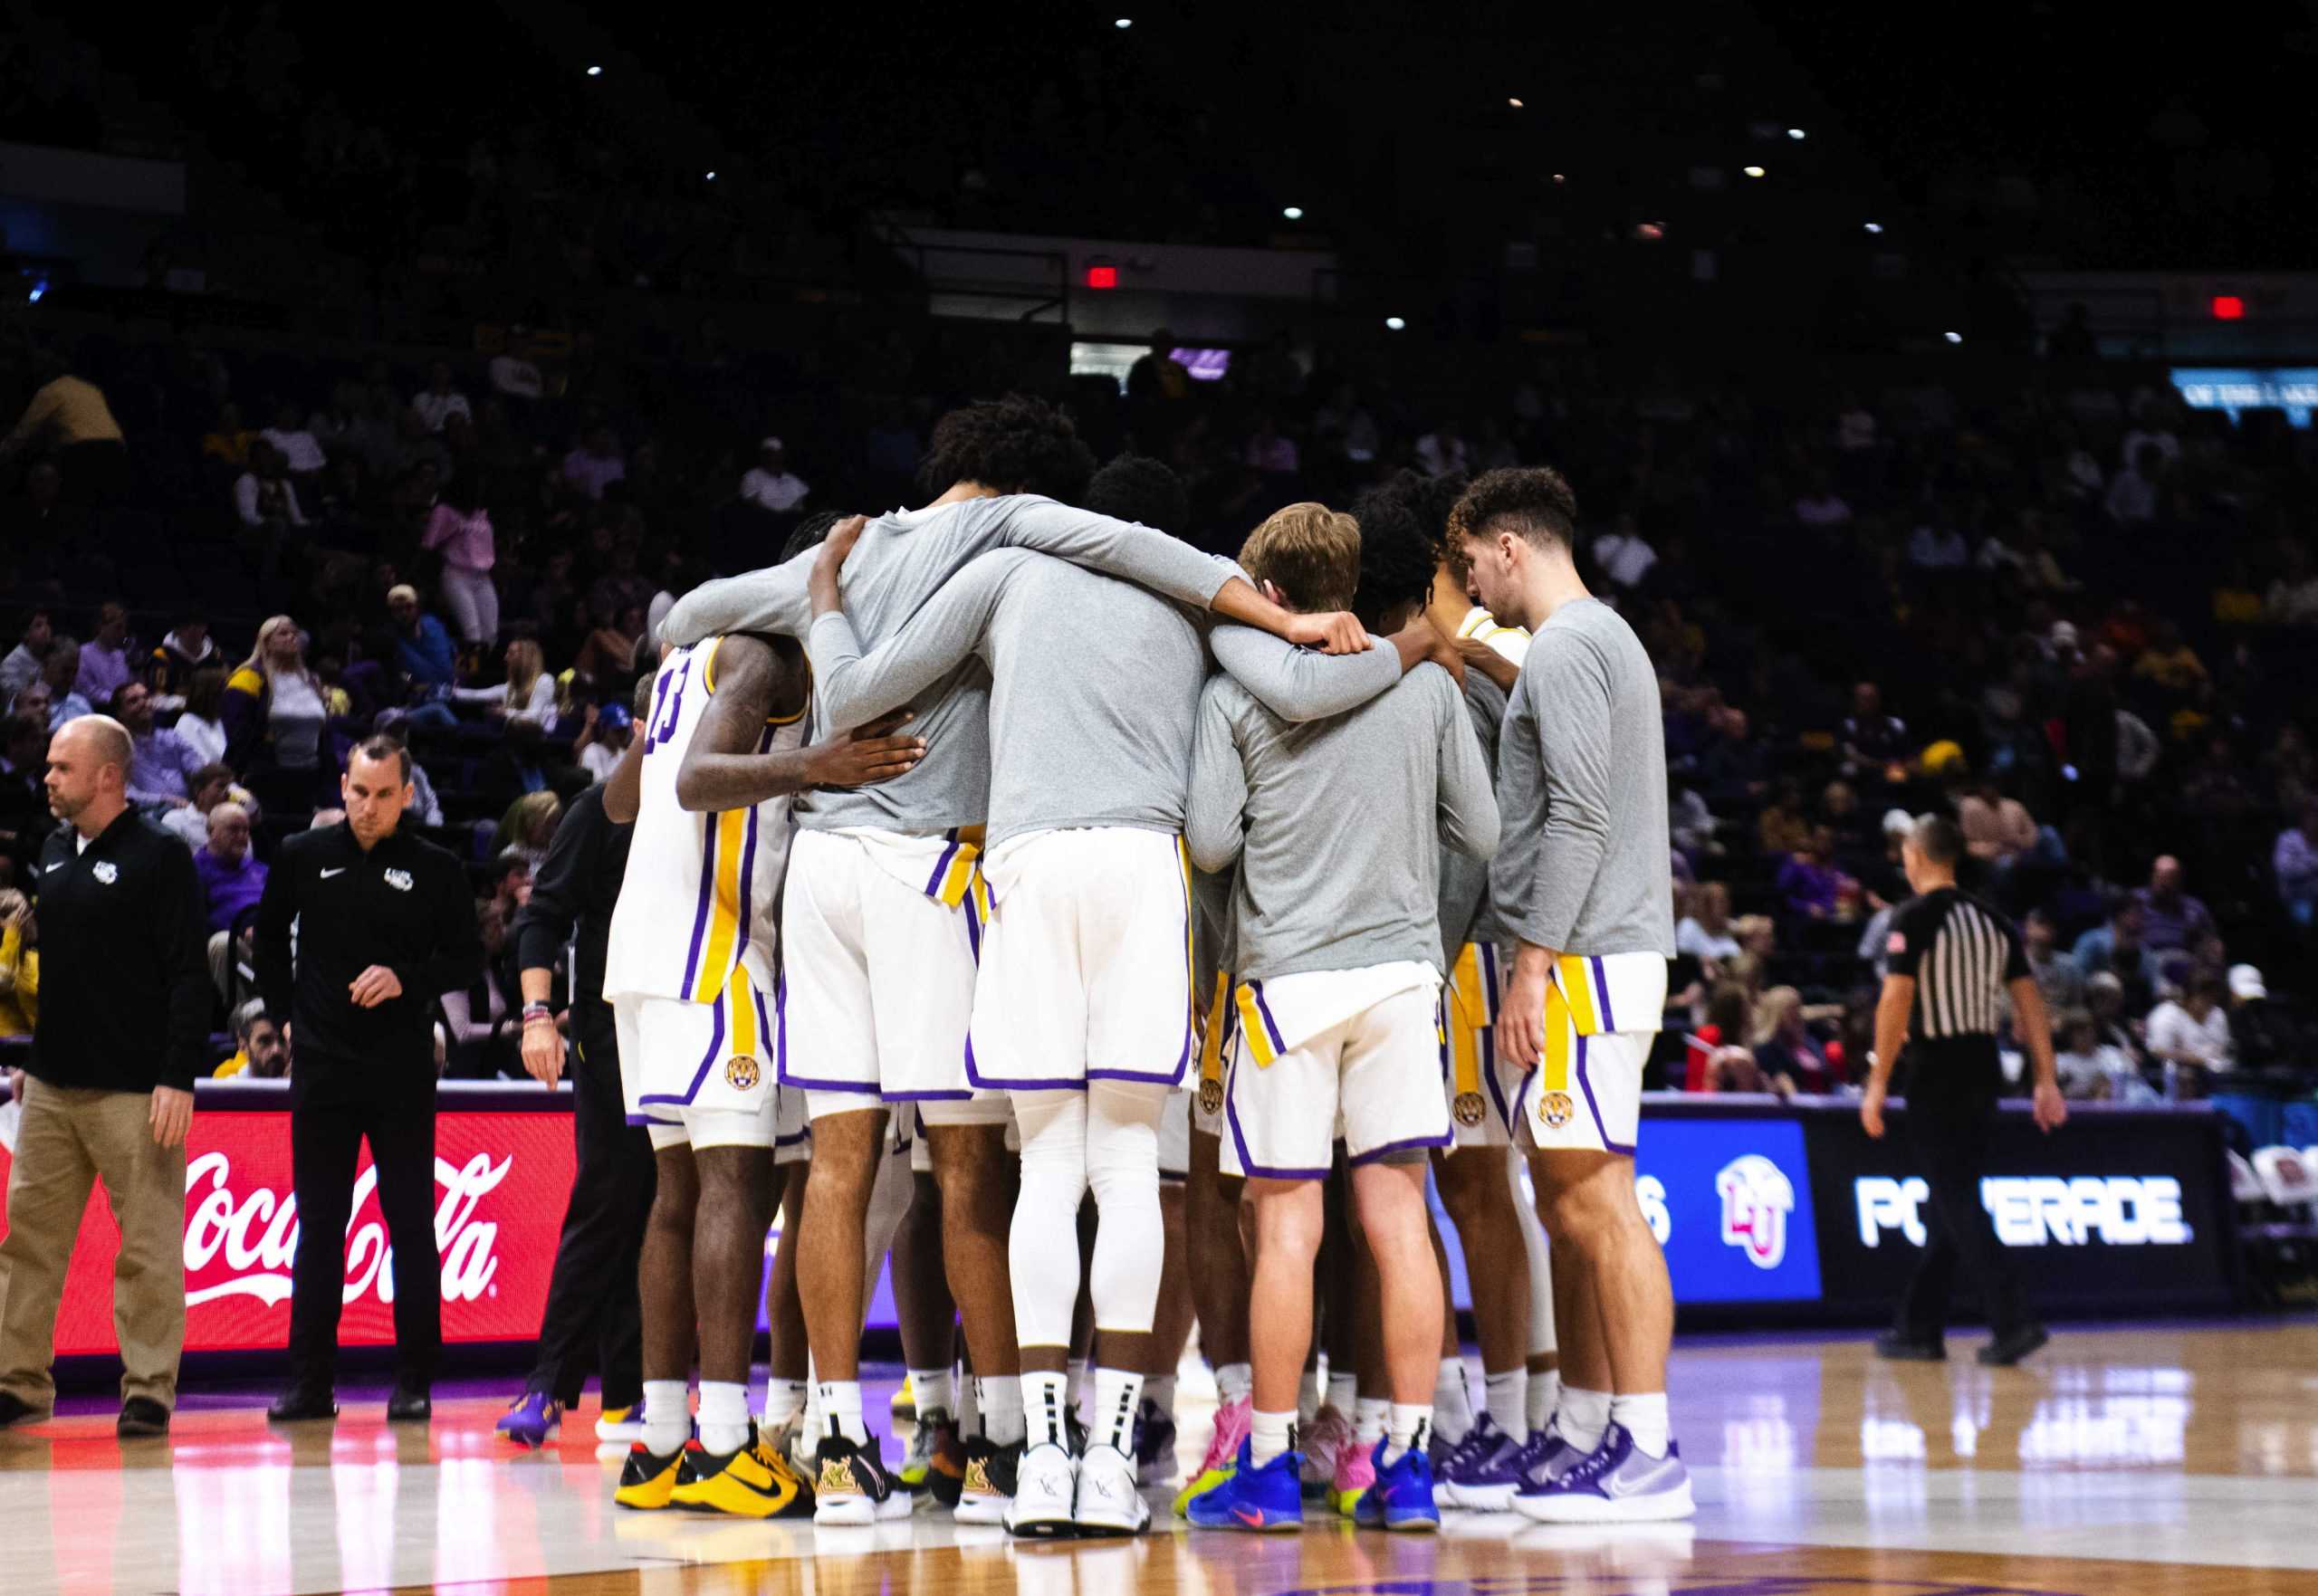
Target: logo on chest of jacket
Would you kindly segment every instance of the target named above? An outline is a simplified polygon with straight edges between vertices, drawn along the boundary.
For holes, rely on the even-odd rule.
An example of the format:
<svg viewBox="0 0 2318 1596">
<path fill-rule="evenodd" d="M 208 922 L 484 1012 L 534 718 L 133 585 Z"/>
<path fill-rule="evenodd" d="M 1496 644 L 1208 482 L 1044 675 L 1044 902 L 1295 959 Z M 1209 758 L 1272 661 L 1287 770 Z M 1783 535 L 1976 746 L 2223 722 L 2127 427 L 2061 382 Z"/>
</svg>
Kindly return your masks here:
<svg viewBox="0 0 2318 1596">
<path fill-rule="evenodd" d="M 110 885 L 116 882 L 119 875 L 118 865 L 113 862 L 101 860 L 91 866 L 91 874 L 100 884 Z"/>
<path fill-rule="evenodd" d="M 385 883 L 398 891 L 407 893 L 414 889 L 414 879 L 410 872 L 398 868 L 388 868 L 382 873 Z"/>
</svg>

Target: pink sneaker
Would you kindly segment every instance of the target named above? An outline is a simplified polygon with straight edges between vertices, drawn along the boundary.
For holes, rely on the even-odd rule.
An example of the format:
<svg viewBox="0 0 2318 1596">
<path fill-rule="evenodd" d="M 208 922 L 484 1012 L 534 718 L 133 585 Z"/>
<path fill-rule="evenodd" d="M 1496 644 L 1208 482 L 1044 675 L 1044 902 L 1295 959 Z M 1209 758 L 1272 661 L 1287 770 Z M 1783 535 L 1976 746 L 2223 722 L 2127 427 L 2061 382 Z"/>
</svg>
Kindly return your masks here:
<svg viewBox="0 0 2318 1596">
<path fill-rule="evenodd" d="M 1338 1467 L 1341 1454 L 1354 1444 L 1352 1424 L 1341 1411 L 1328 1405 L 1322 1405 L 1310 1426 L 1299 1432 L 1298 1443 L 1305 1457 L 1301 1479 L 1303 1495 L 1308 1499 L 1317 1499 L 1328 1494 Z"/>
<path fill-rule="evenodd" d="M 1252 1400 L 1244 1399 L 1219 1407 L 1215 1418 L 1214 1429 L 1199 1470 L 1176 1496 L 1173 1507 L 1177 1515 L 1188 1517 L 1191 1500 L 1216 1486 L 1229 1474 L 1242 1445 L 1251 1432 Z"/>
<path fill-rule="evenodd" d="M 1353 1438 L 1339 1450 L 1336 1468 L 1328 1493 L 1329 1503 L 1340 1515 L 1347 1519 L 1354 1518 L 1361 1500 L 1375 1483 L 1373 1448 Z"/>
</svg>

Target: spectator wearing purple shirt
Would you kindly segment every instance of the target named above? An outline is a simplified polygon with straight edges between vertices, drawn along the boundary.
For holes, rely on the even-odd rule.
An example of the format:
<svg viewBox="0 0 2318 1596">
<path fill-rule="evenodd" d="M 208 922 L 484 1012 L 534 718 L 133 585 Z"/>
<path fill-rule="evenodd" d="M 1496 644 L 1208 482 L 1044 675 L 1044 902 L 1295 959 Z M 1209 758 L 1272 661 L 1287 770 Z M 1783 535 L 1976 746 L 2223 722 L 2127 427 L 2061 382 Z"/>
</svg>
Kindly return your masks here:
<svg viewBox="0 0 2318 1596">
<path fill-rule="evenodd" d="M 625 479 L 627 467 L 609 427 L 599 425 L 589 428 L 582 435 L 580 445 L 566 455 L 561 467 L 563 479 L 587 494 L 591 501 L 601 501 L 609 483 Z"/>
<path fill-rule="evenodd" d="M 2132 894 L 2142 912 L 2143 942 L 2160 954 L 2190 947 L 2215 929 L 2214 920 L 2204 903 L 2183 891 L 2184 871 L 2178 857 L 2162 855 L 2153 863 L 2150 884 Z"/>
<path fill-rule="evenodd" d="M 108 702 L 124 684 L 135 679 L 137 672 L 129 658 L 127 641 L 129 616 L 121 604 L 108 602 L 101 607 L 99 624 L 93 637 L 80 648 L 74 690 L 92 704 Z"/>
<path fill-rule="evenodd" d="M 167 802 L 176 806 L 188 802 L 195 789 L 193 778 L 209 762 L 171 730 L 156 726 L 149 688 L 141 683 L 132 682 L 117 689 L 110 700 L 110 712 L 130 732 L 132 748 L 126 788 L 132 802 Z"/>
<path fill-rule="evenodd" d="M 1833 864 L 1836 838 L 1832 827 L 1823 823 L 1813 827 L 1809 846 L 1790 857 L 1780 869 L 1776 884 L 1791 913 L 1815 919 L 1832 919 L 1848 878 Z"/>
<path fill-rule="evenodd" d="M 209 844 L 194 854 L 195 867 L 204 890 L 209 927 L 213 933 L 230 930 L 237 914 L 260 902 L 268 873 L 267 865 L 254 857 L 250 851 L 251 825 L 248 812 L 241 805 L 228 801 L 215 806 L 209 813 Z"/>
</svg>

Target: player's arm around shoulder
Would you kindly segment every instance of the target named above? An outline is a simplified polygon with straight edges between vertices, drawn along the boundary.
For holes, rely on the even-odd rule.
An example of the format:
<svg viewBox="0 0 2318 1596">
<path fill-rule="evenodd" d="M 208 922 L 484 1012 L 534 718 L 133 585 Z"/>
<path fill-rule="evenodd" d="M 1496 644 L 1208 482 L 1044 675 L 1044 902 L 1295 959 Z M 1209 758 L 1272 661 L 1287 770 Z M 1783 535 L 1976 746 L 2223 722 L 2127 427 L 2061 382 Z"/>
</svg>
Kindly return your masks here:
<svg viewBox="0 0 2318 1596">
<path fill-rule="evenodd" d="M 1246 691 L 1227 675 L 1212 675 L 1203 687 L 1195 716 L 1185 826 L 1185 844 L 1194 864 L 1202 871 L 1218 874 L 1230 866 L 1242 846 L 1249 786 L 1238 734 L 1238 706 L 1249 702 Z"/>
</svg>

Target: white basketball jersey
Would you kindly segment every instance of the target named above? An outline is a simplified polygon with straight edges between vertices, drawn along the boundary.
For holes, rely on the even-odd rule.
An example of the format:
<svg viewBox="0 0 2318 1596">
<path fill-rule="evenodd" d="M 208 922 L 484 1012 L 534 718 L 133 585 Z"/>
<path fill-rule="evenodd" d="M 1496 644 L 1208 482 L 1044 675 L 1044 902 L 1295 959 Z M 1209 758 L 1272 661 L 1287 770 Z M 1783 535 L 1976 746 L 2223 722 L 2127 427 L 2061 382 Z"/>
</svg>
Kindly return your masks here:
<svg viewBox="0 0 2318 1596">
<path fill-rule="evenodd" d="M 774 990 L 778 902 L 791 836 L 790 799 L 784 795 L 747 808 L 714 813 L 686 811 L 676 799 L 677 773 L 714 691 L 714 657 L 721 637 L 672 651 L 657 673 L 649 719 L 635 733 L 645 738 L 639 810 L 609 934 L 604 989 L 607 999 L 627 994 L 714 1004 L 736 970 L 745 967 L 761 992 Z M 767 723 L 758 744 L 759 753 L 801 745 L 807 714 L 802 712 Z"/>
</svg>

